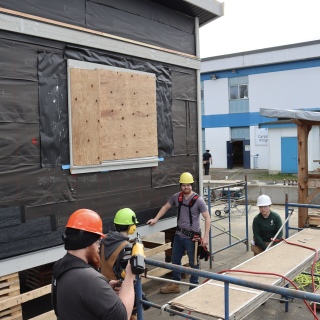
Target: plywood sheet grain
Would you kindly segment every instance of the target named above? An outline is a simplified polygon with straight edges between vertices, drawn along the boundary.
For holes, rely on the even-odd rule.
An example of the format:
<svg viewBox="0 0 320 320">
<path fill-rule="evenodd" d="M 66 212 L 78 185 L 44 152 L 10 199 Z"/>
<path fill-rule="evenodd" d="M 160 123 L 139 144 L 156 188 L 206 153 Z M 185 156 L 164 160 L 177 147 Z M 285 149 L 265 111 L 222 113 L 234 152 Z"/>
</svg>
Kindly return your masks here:
<svg viewBox="0 0 320 320">
<path fill-rule="evenodd" d="M 102 156 L 103 161 L 138 158 L 158 155 L 157 130 L 156 90 L 155 77 L 151 75 L 105 70 L 100 70 L 100 83 L 101 119 L 102 127 L 101 134 Z"/>
<path fill-rule="evenodd" d="M 99 77 L 99 70 L 87 70 L 75 68 L 70 68 L 70 87 L 71 97 L 72 135 L 73 161 L 73 165 L 80 166 L 98 164 L 102 163 L 100 134 L 101 128 L 101 117 L 99 93 L 100 84 Z"/>
<path fill-rule="evenodd" d="M 210 284 L 208 284 L 192 290 L 186 295 L 176 299 L 172 303 L 173 305 L 178 307 L 180 306 L 185 309 L 216 317 L 219 315 L 219 317 L 224 317 L 225 311 L 224 286 L 222 282 L 217 286 Z M 229 310 L 237 310 L 242 307 L 244 300 L 249 301 L 257 296 L 257 293 L 246 288 L 244 288 L 240 291 L 236 289 L 230 284 L 229 291 Z"/>
<path fill-rule="evenodd" d="M 307 249 L 290 245 L 283 242 L 256 256 L 233 269 L 234 270 L 242 270 L 280 274 L 292 279 L 312 262 L 314 255 L 314 251 Z M 182 306 L 187 309 L 214 316 L 219 318 L 224 319 L 224 293 L 223 282 L 212 280 L 200 287 L 199 287 L 184 295 L 173 300 L 171 304 L 175 306 Z M 230 316 L 235 314 L 240 310 L 248 309 L 248 312 L 252 311 L 252 300 L 257 301 L 259 295 L 264 292 L 257 290 L 230 284 L 230 309 L 229 307 Z M 316 249 L 320 252 L 320 231 L 313 229 L 305 229 L 290 238 L 289 242 L 307 246 Z M 267 284 L 278 285 L 280 278 L 276 276 L 270 275 L 245 274 L 233 272 L 228 272 L 226 275 L 236 278 Z M 264 301 L 260 298 L 260 303 Z M 258 307 L 259 302 L 255 302 Z M 298 240 L 300 240 L 305 241 L 303 243 Z"/>
</svg>

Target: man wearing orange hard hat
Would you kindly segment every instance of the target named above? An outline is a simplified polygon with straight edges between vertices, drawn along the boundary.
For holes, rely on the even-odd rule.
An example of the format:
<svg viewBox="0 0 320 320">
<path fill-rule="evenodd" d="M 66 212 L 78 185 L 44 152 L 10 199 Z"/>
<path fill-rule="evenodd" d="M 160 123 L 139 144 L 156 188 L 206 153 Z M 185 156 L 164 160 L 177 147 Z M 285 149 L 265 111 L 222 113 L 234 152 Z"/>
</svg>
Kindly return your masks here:
<svg viewBox="0 0 320 320">
<path fill-rule="evenodd" d="M 52 302 L 55 313 L 58 319 L 62 320 L 66 319 L 75 320 L 81 319 L 92 320 L 104 319 L 121 320 L 125 320 L 130 319 L 134 302 L 134 288 L 133 286 L 134 276 L 129 262 L 126 271 L 126 277 L 121 288 L 116 287 L 119 281 L 108 281 L 102 274 L 97 271 L 100 267 L 101 262 L 99 252 L 101 238 L 105 238 L 102 227 L 102 221 L 99 215 L 94 211 L 87 209 L 80 209 L 73 213 L 70 217 L 67 224 L 65 233 L 62 237 L 64 242 L 67 253 L 64 257 L 55 263 L 53 271 L 52 290 Z"/>
</svg>

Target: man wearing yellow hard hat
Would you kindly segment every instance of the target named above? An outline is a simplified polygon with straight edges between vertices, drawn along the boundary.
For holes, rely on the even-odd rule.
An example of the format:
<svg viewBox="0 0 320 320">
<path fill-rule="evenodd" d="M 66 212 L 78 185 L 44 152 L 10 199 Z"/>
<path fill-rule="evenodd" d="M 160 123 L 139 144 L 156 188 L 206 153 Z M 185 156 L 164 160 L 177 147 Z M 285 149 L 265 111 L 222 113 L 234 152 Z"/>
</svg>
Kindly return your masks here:
<svg viewBox="0 0 320 320">
<path fill-rule="evenodd" d="M 198 256 L 195 257 L 195 251 L 199 241 L 202 247 L 207 246 L 209 241 L 209 233 L 211 222 L 208 210 L 204 199 L 191 190 L 194 182 L 193 177 L 190 173 L 186 172 L 180 176 L 180 185 L 181 191 L 173 195 L 170 199 L 160 210 L 154 219 L 150 219 L 147 223 L 151 226 L 157 223 L 157 222 L 172 206 L 176 206 L 177 210 L 177 227 L 176 232 L 172 246 L 172 264 L 181 265 L 181 260 L 184 253 L 186 251 L 188 255 L 190 267 L 192 268 L 199 269 Z M 160 293 L 180 293 L 180 285 L 172 283 L 165 287 L 160 289 Z M 201 239 L 200 216 L 200 212 L 205 220 L 205 234 Z M 172 280 L 181 281 L 181 273 L 174 270 Z M 199 278 L 196 276 L 191 276 L 190 283 L 195 284 L 199 284 Z"/>
</svg>

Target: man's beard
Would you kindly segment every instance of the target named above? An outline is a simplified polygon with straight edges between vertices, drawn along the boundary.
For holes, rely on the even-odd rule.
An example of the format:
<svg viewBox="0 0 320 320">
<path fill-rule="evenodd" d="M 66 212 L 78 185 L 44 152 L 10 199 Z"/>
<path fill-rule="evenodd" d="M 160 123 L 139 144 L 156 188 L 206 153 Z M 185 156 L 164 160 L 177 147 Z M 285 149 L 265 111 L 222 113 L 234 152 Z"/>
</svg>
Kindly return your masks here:
<svg viewBox="0 0 320 320">
<path fill-rule="evenodd" d="M 192 189 L 183 189 L 182 193 L 183 191 L 183 194 L 188 194 L 192 193 Z"/>
<path fill-rule="evenodd" d="M 96 251 L 94 246 L 90 246 L 87 250 L 86 259 L 87 257 L 88 264 L 92 266 L 93 268 L 98 269 L 101 267 L 101 261 L 99 253 Z"/>
</svg>

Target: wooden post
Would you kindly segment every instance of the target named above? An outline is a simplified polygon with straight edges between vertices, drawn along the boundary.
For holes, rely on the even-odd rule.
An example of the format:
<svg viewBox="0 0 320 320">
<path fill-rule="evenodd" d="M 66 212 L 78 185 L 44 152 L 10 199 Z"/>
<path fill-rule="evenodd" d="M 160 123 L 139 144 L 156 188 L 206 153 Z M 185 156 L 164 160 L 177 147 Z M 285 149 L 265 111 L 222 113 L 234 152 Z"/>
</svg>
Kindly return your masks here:
<svg viewBox="0 0 320 320">
<path fill-rule="evenodd" d="M 311 126 L 305 124 L 297 125 L 298 147 L 298 203 L 303 204 L 307 204 L 308 190 L 308 136 Z M 308 218 L 308 208 L 298 208 L 299 216 L 299 223 L 298 221 L 299 228 L 304 228 L 307 222 Z"/>
</svg>

